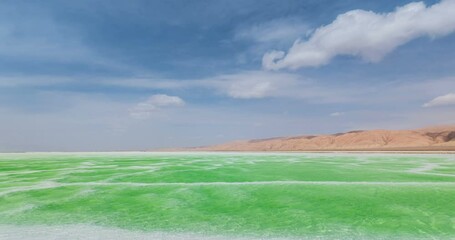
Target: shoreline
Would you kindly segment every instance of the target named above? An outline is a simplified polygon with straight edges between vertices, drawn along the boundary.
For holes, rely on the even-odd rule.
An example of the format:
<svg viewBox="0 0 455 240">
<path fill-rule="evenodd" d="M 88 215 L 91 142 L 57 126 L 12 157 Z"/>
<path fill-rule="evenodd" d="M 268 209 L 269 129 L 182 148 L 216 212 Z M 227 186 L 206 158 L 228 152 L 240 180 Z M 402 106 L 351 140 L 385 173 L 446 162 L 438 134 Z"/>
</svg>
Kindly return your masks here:
<svg viewBox="0 0 455 240">
<path fill-rule="evenodd" d="M 407 154 L 455 154 L 455 150 L 449 150 L 445 151 L 441 150 L 297 150 L 293 151 L 289 150 L 277 151 L 276 150 L 270 151 L 241 150 L 240 150 L 189 150 L 187 149 L 183 150 L 155 150 L 133 151 L 89 151 L 91 152 L 83 151 L 43 151 L 35 152 L 37 151 L 25 152 L 0 152 L 0 155 L 17 154 L 120 154 L 118 155 L 125 154 L 167 154 L 182 154 L 186 153 L 190 154 L 205 153 L 243 153 L 264 154 L 271 153 L 269 154 L 290 153 L 302 153 L 339 154 Z"/>
<path fill-rule="evenodd" d="M 211 151 L 150 151 L 153 152 L 167 152 L 171 153 L 172 152 L 207 152 L 218 153 L 216 152 L 225 153 L 334 153 L 338 154 L 343 153 L 349 153 L 353 154 L 357 153 L 374 154 L 380 153 L 389 154 L 455 154 L 455 151 L 426 151 L 428 150 L 422 151 L 386 151 L 382 150 L 378 151 L 358 150 L 350 150 L 346 151 L 342 150 L 311 150 L 305 151 L 307 150 L 287 151 L 242 151 L 234 150 L 230 151 L 224 150 L 220 151 L 215 150 Z"/>
</svg>

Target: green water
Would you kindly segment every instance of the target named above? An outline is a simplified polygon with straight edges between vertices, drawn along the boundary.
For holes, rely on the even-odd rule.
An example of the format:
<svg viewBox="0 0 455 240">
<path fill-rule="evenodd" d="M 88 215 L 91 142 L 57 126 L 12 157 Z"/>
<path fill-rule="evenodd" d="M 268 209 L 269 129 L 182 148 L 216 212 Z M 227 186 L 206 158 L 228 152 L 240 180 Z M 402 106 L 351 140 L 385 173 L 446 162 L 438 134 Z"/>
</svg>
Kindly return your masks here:
<svg viewBox="0 0 455 240">
<path fill-rule="evenodd" d="M 269 154 L 238 153 L 140 153 L 44 154 L 0 154 L 0 226 L 70 226 L 79 224 L 145 232 L 194 233 L 208 235 L 259 237 L 305 238 L 320 237 L 348 239 L 359 238 L 423 238 L 447 239 L 455 238 L 455 155 L 327 154 L 299 154 L 295 153 Z"/>
</svg>

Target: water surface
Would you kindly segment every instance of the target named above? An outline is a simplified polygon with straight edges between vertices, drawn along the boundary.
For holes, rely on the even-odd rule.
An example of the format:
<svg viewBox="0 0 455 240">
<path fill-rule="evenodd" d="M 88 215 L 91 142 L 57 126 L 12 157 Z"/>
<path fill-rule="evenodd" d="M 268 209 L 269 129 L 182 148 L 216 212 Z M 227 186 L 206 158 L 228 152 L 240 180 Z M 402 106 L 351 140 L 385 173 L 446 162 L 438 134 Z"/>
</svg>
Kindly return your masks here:
<svg viewBox="0 0 455 240">
<path fill-rule="evenodd" d="M 0 235 L 1 239 L 178 239 L 230 239 L 234 238 L 251 239 L 402 239 L 455 238 L 455 155 L 357 154 L 251 153 L 30 153 L 25 154 L 0 154 Z"/>
</svg>

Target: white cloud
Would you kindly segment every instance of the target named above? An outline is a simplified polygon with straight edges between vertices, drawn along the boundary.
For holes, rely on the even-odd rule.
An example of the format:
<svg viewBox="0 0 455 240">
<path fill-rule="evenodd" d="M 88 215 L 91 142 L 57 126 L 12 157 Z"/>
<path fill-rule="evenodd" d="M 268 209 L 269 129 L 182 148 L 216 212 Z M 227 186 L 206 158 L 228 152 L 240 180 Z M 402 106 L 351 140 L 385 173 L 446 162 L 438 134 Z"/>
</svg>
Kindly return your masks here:
<svg viewBox="0 0 455 240">
<path fill-rule="evenodd" d="M 334 117 L 338 117 L 343 115 L 346 113 L 342 112 L 333 112 L 335 113 L 331 113 L 330 116 Z"/>
<path fill-rule="evenodd" d="M 308 40 L 296 40 L 287 53 L 280 51 L 273 51 L 266 53 L 263 57 L 263 68 L 270 70 L 276 70 L 284 68 L 295 69 L 303 67 L 315 67 L 327 64 L 337 55 L 347 55 L 358 56 L 369 62 L 377 62 L 398 47 L 412 40 L 423 36 L 440 37 L 447 35 L 455 31 L 455 0 L 444 0 L 427 8 L 423 2 L 415 2 L 396 8 L 395 12 L 385 13 L 375 13 L 371 11 L 359 10 L 353 10 L 340 15 L 330 24 L 319 28 L 312 34 Z"/>
<path fill-rule="evenodd" d="M 277 64 L 275 61 L 277 59 L 282 59 L 286 56 L 285 52 L 281 51 L 274 51 L 276 50 L 268 52 L 265 54 L 264 55 L 262 61 L 263 68 L 266 69 L 275 69 Z"/>
<path fill-rule="evenodd" d="M 297 75 L 282 73 L 272 73 L 260 71 L 247 71 L 233 74 L 222 75 L 203 81 L 204 84 L 215 88 L 222 93 L 234 98 L 243 99 L 248 99 L 272 97 L 286 95 L 287 90 L 291 89 L 299 84 L 299 78 Z"/>
<path fill-rule="evenodd" d="M 424 104 L 423 107 L 431 107 L 440 106 L 455 105 L 455 93 L 451 93 L 441 96 L 439 96 Z"/>
<path fill-rule="evenodd" d="M 136 79 L 108 80 L 104 81 L 104 84 L 124 87 L 139 88 L 162 89 L 179 89 L 202 88 L 212 89 L 223 95 L 226 95 L 233 98 L 244 99 L 264 98 L 269 97 L 281 96 L 289 89 L 296 89 L 297 85 L 303 84 L 303 79 L 299 76 L 295 74 L 268 72 L 266 71 L 241 71 L 241 72 L 230 74 L 224 74 L 202 79 L 175 80 L 171 79 L 144 79 L 140 78 Z"/>
<path fill-rule="evenodd" d="M 144 119 L 148 118 L 155 112 L 165 107 L 180 107 L 185 105 L 185 102 L 180 98 L 176 96 L 171 96 L 163 94 L 156 94 L 158 95 L 153 95 L 143 102 L 138 103 L 136 106 L 130 109 L 130 115 L 134 118 L 140 119 Z"/>
<path fill-rule="evenodd" d="M 229 97 L 239 99 L 283 98 L 292 99 L 303 99 L 308 102 L 319 103 L 337 103 L 346 102 L 358 93 L 349 88 L 340 88 L 336 86 L 321 83 L 311 79 L 303 77 L 299 74 L 265 71 L 244 71 L 233 74 L 221 75 L 198 81 L 204 87 L 216 89 L 220 93 Z"/>
<path fill-rule="evenodd" d="M 254 62 L 261 61 L 262 56 L 270 49 L 280 49 L 288 47 L 291 44 L 298 38 L 308 36 L 310 32 L 308 25 L 299 18 L 295 17 L 286 17 L 282 18 L 277 18 L 269 21 L 250 24 L 242 24 L 234 31 L 234 35 L 232 40 L 240 42 L 248 42 L 250 46 L 236 56 L 237 64 L 245 64 L 243 63 L 254 61 Z"/>
</svg>

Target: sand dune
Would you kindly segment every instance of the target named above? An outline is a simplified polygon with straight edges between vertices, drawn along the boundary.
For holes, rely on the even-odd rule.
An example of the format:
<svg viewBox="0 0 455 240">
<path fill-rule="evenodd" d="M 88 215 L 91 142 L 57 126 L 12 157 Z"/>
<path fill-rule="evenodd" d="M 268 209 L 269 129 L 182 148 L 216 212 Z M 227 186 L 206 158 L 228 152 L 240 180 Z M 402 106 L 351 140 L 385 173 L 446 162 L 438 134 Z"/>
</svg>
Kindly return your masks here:
<svg viewBox="0 0 455 240">
<path fill-rule="evenodd" d="M 373 151 L 390 150 L 395 151 L 427 150 L 448 151 L 455 150 L 455 125 L 451 126 L 441 126 L 410 130 L 363 130 L 346 132 L 327 135 L 309 135 L 289 137 L 282 137 L 266 139 L 259 139 L 243 141 L 237 141 L 213 146 L 192 148 L 192 150 L 209 151 L 292 151 L 357 150 L 375 150 Z"/>
</svg>

